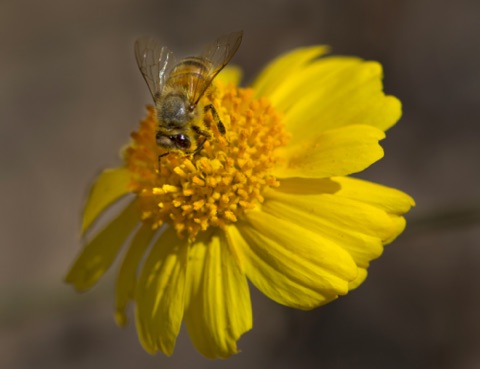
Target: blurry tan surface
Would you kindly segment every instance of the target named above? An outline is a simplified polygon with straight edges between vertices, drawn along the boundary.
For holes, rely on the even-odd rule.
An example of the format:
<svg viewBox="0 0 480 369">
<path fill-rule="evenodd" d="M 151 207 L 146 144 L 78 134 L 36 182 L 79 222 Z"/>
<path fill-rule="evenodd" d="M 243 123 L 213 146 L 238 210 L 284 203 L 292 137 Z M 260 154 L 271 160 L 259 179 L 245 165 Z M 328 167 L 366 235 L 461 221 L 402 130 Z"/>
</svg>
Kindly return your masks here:
<svg viewBox="0 0 480 369">
<path fill-rule="evenodd" d="M 480 226 L 462 226 L 433 230 L 410 229 L 373 264 L 366 284 L 345 298 L 309 313 L 282 308 L 254 292 L 254 329 L 239 342 L 244 352 L 227 361 L 209 362 L 194 351 L 186 333 L 182 332 L 173 358 L 148 356 L 138 344 L 133 324 L 123 331 L 115 326 L 112 316 L 114 269 L 91 293 L 79 295 L 61 282 L 64 274 L 81 246 L 79 239 L 80 211 L 88 185 L 101 168 L 119 164 L 117 153 L 144 114 L 144 105 L 151 102 L 147 90 L 134 62 L 132 46 L 136 36 L 151 35 L 163 40 L 174 50 L 187 53 L 226 32 L 243 29 L 246 36 L 234 62 L 244 67 L 248 81 L 271 58 L 292 47 L 317 43 L 330 44 L 336 54 L 351 54 L 380 61 L 385 67 L 386 91 L 399 97 L 405 106 L 402 121 L 386 135 L 386 157 L 363 176 L 404 190 L 414 196 L 418 205 L 409 215 L 411 220 L 439 210 L 480 204 L 480 124 L 479 119 L 480 93 L 479 2 L 474 0 L 318 1 L 146 1 L 5 1 L 0 2 L 0 186 L 1 246 L 0 273 L 0 368 L 267 368 L 480 368 L 480 292 L 477 272 L 480 261 Z"/>
</svg>

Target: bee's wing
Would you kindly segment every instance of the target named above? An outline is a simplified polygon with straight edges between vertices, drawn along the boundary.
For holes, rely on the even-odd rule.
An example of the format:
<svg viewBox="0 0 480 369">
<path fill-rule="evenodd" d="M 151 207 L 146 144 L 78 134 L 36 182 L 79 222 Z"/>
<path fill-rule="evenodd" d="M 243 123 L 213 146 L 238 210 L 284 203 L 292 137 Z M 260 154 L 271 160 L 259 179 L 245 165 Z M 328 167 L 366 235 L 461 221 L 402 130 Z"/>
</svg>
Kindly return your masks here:
<svg viewBox="0 0 480 369">
<path fill-rule="evenodd" d="M 162 92 L 168 72 L 173 64 L 173 53 L 167 48 L 161 45 L 155 40 L 151 38 L 141 38 L 136 40 L 134 48 L 135 50 L 135 55 L 138 66 L 148 86 L 154 100 L 160 96 Z"/>
<path fill-rule="evenodd" d="M 210 64 L 210 68 L 208 74 L 205 79 L 196 79 L 195 84 L 192 89 L 193 92 L 192 97 L 192 102 L 196 105 L 219 72 L 228 64 L 238 49 L 241 43 L 243 35 L 243 31 L 235 32 L 221 37 L 211 44 L 207 46 L 201 56 L 203 58 L 207 60 Z"/>
</svg>

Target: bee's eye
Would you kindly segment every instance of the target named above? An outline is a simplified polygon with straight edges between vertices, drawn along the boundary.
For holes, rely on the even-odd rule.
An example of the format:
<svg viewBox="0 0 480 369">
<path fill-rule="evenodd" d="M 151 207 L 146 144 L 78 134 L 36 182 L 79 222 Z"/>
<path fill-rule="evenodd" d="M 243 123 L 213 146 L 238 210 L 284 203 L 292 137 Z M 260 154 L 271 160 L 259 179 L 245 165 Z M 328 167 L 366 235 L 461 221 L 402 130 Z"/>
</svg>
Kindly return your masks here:
<svg viewBox="0 0 480 369">
<path fill-rule="evenodd" d="M 178 134 L 180 135 L 171 136 L 170 138 L 176 145 L 178 147 L 182 149 L 186 149 L 190 148 L 191 144 L 190 140 L 187 135 L 182 134 Z"/>
</svg>

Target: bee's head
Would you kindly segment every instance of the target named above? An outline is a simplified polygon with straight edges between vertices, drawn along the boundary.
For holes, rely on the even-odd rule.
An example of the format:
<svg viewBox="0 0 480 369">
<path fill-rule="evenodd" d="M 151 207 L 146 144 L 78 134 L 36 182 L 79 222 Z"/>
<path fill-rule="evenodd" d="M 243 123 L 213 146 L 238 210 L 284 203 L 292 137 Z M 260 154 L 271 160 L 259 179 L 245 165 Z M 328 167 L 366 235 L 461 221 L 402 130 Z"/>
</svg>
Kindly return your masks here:
<svg viewBox="0 0 480 369">
<path fill-rule="evenodd" d="M 156 141 L 158 146 L 169 149 L 178 149 L 183 151 L 188 150 L 191 146 L 191 140 L 187 135 L 183 134 L 169 135 L 165 135 L 160 132 L 158 132 L 156 136 Z"/>
</svg>

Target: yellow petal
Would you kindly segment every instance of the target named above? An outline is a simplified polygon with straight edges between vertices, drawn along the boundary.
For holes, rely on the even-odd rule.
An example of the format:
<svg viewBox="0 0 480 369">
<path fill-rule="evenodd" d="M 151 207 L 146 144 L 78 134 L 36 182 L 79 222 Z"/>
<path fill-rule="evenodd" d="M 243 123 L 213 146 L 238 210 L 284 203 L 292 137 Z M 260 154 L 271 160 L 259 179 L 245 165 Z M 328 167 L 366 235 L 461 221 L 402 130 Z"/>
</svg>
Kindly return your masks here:
<svg viewBox="0 0 480 369">
<path fill-rule="evenodd" d="M 389 128 L 397 122 L 401 115 L 401 102 L 393 96 L 386 96 L 383 91 L 382 78 L 383 74 L 381 65 L 377 62 L 363 61 L 361 59 L 344 57 L 329 57 L 319 59 L 294 73 L 284 78 L 281 85 L 270 97 L 273 104 L 278 110 L 286 113 L 284 119 L 287 128 L 293 135 L 293 141 L 300 139 L 306 135 L 330 129 L 354 124 L 371 125 L 383 131 Z"/>
<path fill-rule="evenodd" d="M 299 48 L 283 55 L 272 61 L 261 73 L 257 78 L 253 85 L 254 90 L 257 97 L 266 96 L 270 96 L 275 91 L 279 89 L 284 79 L 296 74 L 297 71 L 304 69 L 305 66 L 314 59 L 328 52 L 328 47 L 324 46 L 313 46 L 311 47 Z"/>
<path fill-rule="evenodd" d="M 191 285 L 189 304 L 185 318 L 187 328 L 190 336 L 196 348 L 204 355 L 209 358 L 226 358 L 238 352 L 237 345 L 238 339 L 252 327 L 252 320 L 251 305 L 247 279 L 238 266 L 229 251 L 224 237 L 220 235 L 215 235 L 209 239 L 202 239 L 206 243 L 199 242 L 193 245 L 190 259 L 189 270 Z"/>
<path fill-rule="evenodd" d="M 366 268 L 358 268 L 358 273 L 357 278 L 349 283 L 349 290 L 351 290 L 355 289 L 364 282 L 368 274 Z"/>
<path fill-rule="evenodd" d="M 125 255 L 124 255 L 122 264 L 120 268 L 116 282 L 116 310 L 115 317 L 117 324 L 122 326 L 126 324 L 127 320 L 125 310 L 128 302 L 134 298 L 134 292 L 137 279 L 137 273 L 139 265 L 155 233 L 148 224 L 144 223 L 142 225 L 135 235 Z"/>
<path fill-rule="evenodd" d="M 127 169 L 120 167 L 121 168 L 109 169 L 102 172 L 98 177 L 92 187 L 88 196 L 83 215 L 82 230 L 82 234 L 84 233 L 103 210 L 109 205 L 124 195 L 130 192 L 129 187 L 130 175 Z"/>
<path fill-rule="evenodd" d="M 319 58 L 306 64 L 301 65 L 299 68 L 292 70 L 286 75 L 279 77 L 280 82 L 276 89 L 268 95 L 269 99 L 278 110 L 287 113 L 295 106 L 303 101 L 317 99 L 316 104 L 319 105 L 319 99 L 324 98 L 323 95 L 330 84 L 335 83 L 338 74 L 358 64 L 361 59 L 353 58 L 338 58 L 328 57 L 326 58 Z M 308 117 L 309 111 L 300 117 Z M 315 104 L 315 101 L 310 102 Z M 299 117 L 297 116 L 297 122 Z"/>
<path fill-rule="evenodd" d="M 296 223 L 287 221 L 258 210 L 246 212 L 247 221 L 240 221 L 227 229 L 229 240 L 241 265 L 251 282 L 268 297 L 281 304 L 300 309 L 310 309 L 330 301 L 348 292 L 348 283 L 357 277 L 357 268 L 351 256 L 343 249 L 321 235 L 300 226 Z"/>
<path fill-rule="evenodd" d="M 391 234 L 383 240 L 385 244 L 392 242 L 398 235 L 402 233 L 406 225 L 405 219 L 401 215 L 409 211 L 412 206 L 416 206 L 413 198 L 399 190 L 362 180 L 348 177 L 336 177 L 331 179 L 339 184 L 341 188 L 337 195 L 351 199 L 362 199 L 362 201 L 382 209 L 387 212 L 390 216 L 393 226 Z"/>
<path fill-rule="evenodd" d="M 288 220 L 295 221 L 299 224 L 322 234 L 343 247 L 353 258 L 359 268 L 359 274 L 356 281 L 352 282 L 350 289 L 358 286 L 366 276 L 366 271 L 360 270 L 368 267 L 370 261 L 381 255 L 384 245 L 390 242 L 402 232 L 405 226 L 405 220 L 401 215 L 410 209 L 414 203 L 412 198 L 401 191 L 354 178 L 336 177 L 329 179 L 313 179 L 291 178 L 281 180 L 280 185 L 276 190 L 266 191 L 263 210 Z"/>
<path fill-rule="evenodd" d="M 389 237 L 384 239 L 383 241 L 385 245 L 390 243 L 394 241 L 404 230 L 406 226 L 406 221 L 403 217 L 395 215 L 390 215 L 392 222 L 393 226 L 392 231 Z"/>
<path fill-rule="evenodd" d="M 137 329 L 141 343 L 145 350 L 153 355 L 158 350 L 167 355 L 172 355 L 177 337 L 179 332 L 184 311 L 186 273 L 187 269 L 188 248 L 186 242 L 179 239 L 174 228 L 168 227 L 154 245 L 145 262 L 141 271 L 135 291 L 136 309 L 135 313 Z"/>
<path fill-rule="evenodd" d="M 291 177 L 314 178 L 323 178 L 354 173 L 362 171 L 383 156 L 383 150 L 377 141 L 384 139 L 384 133 L 374 127 L 353 125 L 327 131 L 315 136 L 311 135 L 305 138 L 302 144 L 286 147 L 280 154 L 286 160 L 274 169 L 274 175 L 281 178 Z"/>
<path fill-rule="evenodd" d="M 372 191 L 375 187 L 378 192 L 373 191 L 369 193 L 364 192 L 362 196 L 356 197 L 352 195 L 351 197 L 343 196 L 342 186 L 349 182 L 336 182 L 342 177 L 335 177 L 327 180 L 292 178 L 281 180 L 279 188 L 265 192 L 265 198 L 274 202 L 279 202 L 288 206 L 300 208 L 305 212 L 330 222 L 340 229 L 348 229 L 379 238 L 384 242 L 390 238 L 396 233 L 398 227 L 397 223 L 398 215 L 393 216 L 383 208 L 377 205 L 373 199 L 377 196 L 382 197 L 382 186 L 372 184 Z M 317 188 L 316 192 L 309 192 L 303 188 L 312 189 L 310 182 L 314 183 Z M 332 192 L 334 187 L 331 183 L 336 183 L 338 186 L 336 191 Z M 364 186 L 368 186 L 366 181 L 360 181 Z M 353 190 L 344 189 L 351 194 Z M 386 191 L 391 190 L 385 186 Z M 321 190 L 324 185 L 326 190 Z M 401 202 L 398 206 L 404 206 Z"/>
<path fill-rule="evenodd" d="M 301 192 L 294 194 L 271 190 L 267 192 L 262 210 L 274 216 L 299 225 L 322 236 L 338 247 L 343 249 L 349 253 L 358 267 L 367 268 L 371 260 L 380 256 L 383 251 L 382 240 L 388 238 L 395 230 L 395 226 L 389 215 L 382 210 L 367 204 L 363 204 L 328 193 L 312 195 L 305 195 Z"/>
<path fill-rule="evenodd" d="M 236 87 L 237 86 L 239 85 L 242 77 L 242 70 L 238 67 L 234 65 L 228 65 L 223 69 L 215 79 L 215 81 L 220 81 L 225 84 L 233 83 Z"/>
<path fill-rule="evenodd" d="M 77 290 L 82 291 L 86 290 L 95 284 L 110 266 L 126 239 L 133 230 L 139 221 L 138 211 L 133 201 L 126 209 L 92 239 L 83 249 L 68 273 L 65 279 L 66 283 L 71 283 Z"/>
<path fill-rule="evenodd" d="M 414 199 L 405 193 L 399 190 L 363 180 L 349 177 L 335 177 L 331 180 L 341 185 L 337 194 L 338 195 L 346 198 L 359 200 L 382 209 L 391 214 L 401 215 L 409 211 L 411 207 L 415 205 Z"/>
</svg>

